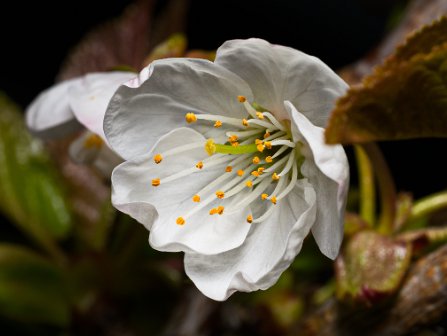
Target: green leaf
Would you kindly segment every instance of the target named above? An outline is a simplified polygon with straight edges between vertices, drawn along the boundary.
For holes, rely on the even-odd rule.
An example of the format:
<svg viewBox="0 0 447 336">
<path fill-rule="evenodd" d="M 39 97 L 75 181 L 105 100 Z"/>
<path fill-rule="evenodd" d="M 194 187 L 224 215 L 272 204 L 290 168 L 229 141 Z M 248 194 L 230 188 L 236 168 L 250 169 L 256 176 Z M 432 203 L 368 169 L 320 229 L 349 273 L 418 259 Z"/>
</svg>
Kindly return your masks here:
<svg viewBox="0 0 447 336">
<path fill-rule="evenodd" d="M 336 266 L 337 296 L 342 299 L 349 299 L 363 302 L 367 304 L 371 304 L 378 300 L 395 292 L 399 287 L 409 265 L 411 257 L 411 248 L 410 244 L 394 240 L 389 237 L 383 236 L 371 231 L 362 231 L 355 235 L 348 243 L 341 256 L 337 259 Z"/>
<path fill-rule="evenodd" d="M 61 271 L 47 260 L 37 254 L 31 250 L 10 244 L 0 244 L 0 313 L 8 317 L 22 322 L 35 323 L 43 323 L 58 326 L 64 326 L 68 325 L 70 316 L 69 302 L 64 280 Z"/>
<path fill-rule="evenodd" d="M 330 119 L 326 133 L 326 142 L 331 143 L 358 143 L 383 140 L 394 140 L 425 137 L 447 137 L 447 19 L 443 18 L 431 25 L 422 29 L 411 37 L 381 66 L 376 69 L 373 74 L 366 78 L 360 86 L 352 87 L 345 96 L 340 99 Z"/>
<path fill-rule="evenodd" d="M 20 229 L 33 238 L 48 249 L 54 249 L 53 240 L 66 237 L 71 227 L 71 215 L 64 198 L 64 191 L 53 167 L 40 142 L 31 137 L 25 127 L 22 116 L 17 106 L 10 101 L 5 95 L 0 92 L 0 210 L 12 219 Z"/>
</svg>

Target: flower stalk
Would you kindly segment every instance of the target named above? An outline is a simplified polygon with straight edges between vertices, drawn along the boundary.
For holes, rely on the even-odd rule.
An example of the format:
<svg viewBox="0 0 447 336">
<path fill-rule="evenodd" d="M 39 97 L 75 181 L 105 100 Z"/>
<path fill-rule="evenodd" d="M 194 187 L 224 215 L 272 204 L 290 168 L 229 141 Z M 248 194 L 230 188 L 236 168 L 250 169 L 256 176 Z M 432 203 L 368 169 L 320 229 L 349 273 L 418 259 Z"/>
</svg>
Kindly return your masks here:
<svg viewBox="0 0 447 336">
<path fill-rule="evenodd" d="M 397 195 L 394 181 L 388 166 L 377 144 L 373 143 L 362 144 L 361 146 L 365 153 L 367 155 L 374 170 L 379 189 L 381 211 L 377 226 L 380 233 L 385 234 L 391 234 L 394 229 L 394 224 L 396 216 L 396 205 Z"/>
</svg>

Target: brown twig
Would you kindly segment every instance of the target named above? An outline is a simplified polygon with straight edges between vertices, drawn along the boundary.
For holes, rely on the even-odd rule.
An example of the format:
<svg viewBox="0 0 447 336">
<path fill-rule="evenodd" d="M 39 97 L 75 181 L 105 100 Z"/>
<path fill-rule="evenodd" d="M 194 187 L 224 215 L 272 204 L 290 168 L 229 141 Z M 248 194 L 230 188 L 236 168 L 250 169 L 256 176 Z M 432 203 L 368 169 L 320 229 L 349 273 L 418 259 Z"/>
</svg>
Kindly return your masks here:
<svg viewBox="0 0 447 336">
<path fill-rule="evenodd" d="M 447 246 L 445 246 L 421 259 L 412 266 L 400 291 L 392 300 L 381 306 L 369 309 L 350 308 L 339 303 L 335 300 L 331 300 L 317 312 L 306 319 L 294 330 L 297 334 L 305 336 L 331 336 L 370 335 L 391 336 L 408 335 L 425 327 L 438 323 L 447 313 Z"/>
</svg>

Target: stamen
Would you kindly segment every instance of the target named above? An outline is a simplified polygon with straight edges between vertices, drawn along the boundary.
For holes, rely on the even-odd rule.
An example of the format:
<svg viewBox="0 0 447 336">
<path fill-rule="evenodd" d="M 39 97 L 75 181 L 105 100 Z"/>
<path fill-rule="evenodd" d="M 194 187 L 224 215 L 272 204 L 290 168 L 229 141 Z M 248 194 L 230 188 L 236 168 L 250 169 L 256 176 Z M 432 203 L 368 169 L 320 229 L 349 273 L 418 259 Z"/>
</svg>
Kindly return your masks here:
<svg viewBox="0 0 447 336">
<path fill-rule="evenodd" d="M 156 154 L 153 158 L 154 162 L 157 164 L 159 164 L 163 159 L 162 155 L 160 154 Z"/>
<path fill-rule="evenodd" d="M 235 141 L 236 142 L 232 142 L 231 145 L 232 146 L 234 147 L 238 147 L 239 146 L 239 142 Z"/>
<path fill-rule="evenodd" d="M 95 147 L 96 148 L 101 148 L 104 142 L 101 137 L 96 134 L 91 133 L 88 137 L 85 138 L 83 145 L 85 148 L 90 149 Z"/>
<path fill-rule="evenodd" d="M 254 170 L 256 171 L 252 171 L 251 174 L 252 176 L 259 177 L 259 175 L 260 175 L 258 171 Z"/>
<path fill-rule="evenodd" d="M 196 164 L 196 168 L 201 169 L 203 168 L 203 163 L 204 162 L 200 161 Z"/>
<path fill-rule="evenodd" d="M 272 179 L 273 181 L 277 181 L 281 178 L 275 173 L 273 173 L 272 175 Z"/>
<path fill-rule="evenodd" d="M 192 199 L 194 203 L 195 202 L 197 203 L 200 202 L 200 196 L 198 195 L 194 195 Z"/>
<path fill-rule="evenodd" d="M 259 152 L 263 152 L 265 148 L 266 147 L 262 144 L 258 144 L 257 146 L 256 144 L 256 147 Z"/>
<path fill-rule="evenodd" d="M 224 211 L 224 207 L 222 206 L 218 206 L 217 209 L 216 208 L 218 214 L 221 215 L 222 215 Z"/>
<path fill-rule="evenodd" d="M 265 162 L 267 163 L 271 163 L 273 160 L 272 156 L 268 156 L 265 158 Z"/>
<path fill-rule="evenodd" d="M 176 221 L 176 225 L 177 224 L 181 226 L 185 224 L 185 219 L 182 217 L 178 217 Z"/>
<path fill-rule="evenodd" d="M 247 127 L 249 125 L 247 119 L 243 118 L 245 119 L 242 119 L 242 125 Z"/>
<path fill-rule="evenodd" d="M 233 134 L 234 135 L 232 135 L 228 137 L 228 141 L 231 143 L 239 141 L 238 140 L 238 136 Z"/>
<path fill-rule="evenodd" d="M 285 197 L 288 193 L 292 191 L 294 187 L 298 177 L 298 169 L 296 161 L 295 160 L 292 169 L 292 176 L 289 185 L 278 195 L 278 199 L 281 199 Z"/>
<path fill-rule="evenodd" d="M 288 140 L 280 140 L 278 139 L 271 142 L 271 145 L 276 146 L 283 145 L 287 146 L 291 148 L 293 148 L 295 147 L 295 143 Z"/>
<path fill-rule="evenodd" d="M 260 174 L 258 175 L 262 175 L 265 169 L 264 167 L 259 167 L 257 170 L 257 172 Z"/>
<path fill-rule="evenodd" d="M 219 120 L 218 120 L 214 123 L 214 127 L 217 128 L 221 127 L 222 126 L 222 122 Z"/>
<path fill-rule="evenodd" d="M 265 141 L 264 144 L 267 149 L 271 149 L 272 147 L 272 143 L 268 141 Z"/>
<path fill-rule="evenodd" d="M 277 201 L 277 198 L 274 196 L 273 195 L 270 199 L 271 202 L 276 205 Z"/>
<path fill-rule="evenodd" d="M 192 123 L 197 121 L 197 117 L 194 113 L 190 112 L 185 115 L 185 119 L 187 123 Z"/>
<path fill-rule="evenodd" d="M 222 199 L 223 199 L 225 194 L 224 192 L 219 190 L 220 191 L 216 191 L 216 193 L 215 193 L 217 197 L 217 198 Z"/>
<path fill-rule="evenodd" d="M 264 140 L 265 139 L 271 136 L 271 135 L 268 131 L 267 129 L 265 133 L 263 136 Z"/>
<path fill-rule="evenodd" d="M 255 156 L 252 161 L 254 165 L 255 164 L 259 164 L 260 162 L 260 158 L 256 156 Z"/>
<path fill-rule="evenodd" d="M 256 114 L 257 118 L 262 120 L 263 118 L 264 120 L 264 116 L 263 113 L 258 111 L 257 113 L 256 111 Z"/>
<path fill-rule="evenodd" d="M 241 96 L 241 95 L 237 97 L 240 103 L 244 103 L 246 101 L 246 97 L 245 96 Z"/>
<path fill-rule="evenodd" d="M 270 121 L 270 122 L 276 126 L 279 130 L 284 131 L 286 130 L 284 126 L 270 113 L 268 112 L 264 112 L 264 117 L 267 117 Z"/>
<path fill-rule="evenodd" d="M 268 198 L 268 194 L 264 193 L 262 195 L 261 193 L 261 198 L 262 200 L 266 200 Z"/>
<path fill-rule="evenodd" d="M 241 169 L 237 171 L 237 175 L 239 176 L 243 176 L 244 174 L 244 170 Z"/>
<path fill-rule="evenodd" d="M 247 180 L 245 183 L 246 186 L 250 188 L 253 186 L 253 182 L 251 180 Z"/>
<path fill-rule="evenodd" d="M 227 172 L 232 172 L 232 166 L 227 166 L 225 170 Z"/>
<path fill-rule="evenodd" d="M 211 215 L 217 214 L 217 208 L 212 208 L 211 210 L 210 208 L 209 215 Z"/>
<path fill-rule="evenodd" d="M 253 219 L 252 215 L 248 215 L 246 219 L 246 220 L 248 223 L 252 223 Z"/>
<path fill-rule="evenodd" d="M 288 160 L 284 168 L 277 176 L 280 177 L 286 175 L 292 167 L 293 163 L 294 163 L 295 155 L 295 151 L 291 151 L 291 152 L 289 155 L 289 156 Z"/>
<path fill-rule="evenodd" d="M 290 148 L 286 146 L 284 146 L 282 147 L 276 151 L 276 153 L 272 156 L 272 160 L 273 159 L 277 157 L 283 153 Z"/>
<path fill-rule="evenodd" d="M 152 179 L 152 186 L 156 187 L 160 185 L 160 178 L 154 178 L 156 179 Z"/>
</svg>

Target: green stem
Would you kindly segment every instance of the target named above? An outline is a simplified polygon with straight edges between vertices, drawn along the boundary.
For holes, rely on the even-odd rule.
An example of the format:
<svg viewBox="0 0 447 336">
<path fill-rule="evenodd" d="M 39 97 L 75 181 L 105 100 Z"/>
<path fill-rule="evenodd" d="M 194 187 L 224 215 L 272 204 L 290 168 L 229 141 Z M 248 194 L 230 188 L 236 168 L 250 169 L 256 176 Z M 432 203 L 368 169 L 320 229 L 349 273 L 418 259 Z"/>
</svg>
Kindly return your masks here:
<svg viewBox="0 0 447 336">
<path fill-rule="evenodd" d="M 370 160 L 361 146 L 358 145 L 354 146 L 358 170 L 359 179 L 360 199 L 360 217 L 367 222 L 370 226 L 374 225 L 375 221 L 375 214 L 376 206 L 375 202 L 376 194 L 374 180 L 374 175 Z"/>
<path fill-rule="evenodd" d="M 393 232 L 396 215 L 396 200 L 397 200 L 395 184 L 388 166 L 377 144 L 373 143 L 361 144 L 366 154 L 369 158 L 375 173 L 378 184 L 380 195 L 380 199 L 381 211 L 378 223 L 378 231 L 383 234 L 389 234 Z"/>
<path fill-rule="evenodd" d="M 414 203 L 410 216 L 409 221 L 412 221 L 428 215 L 438 210 L 443 208 L 447 208 L 447 191 L 444 191 L 437 193 L 423 198 Z"/>
</svg>

